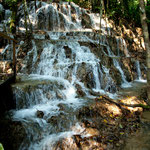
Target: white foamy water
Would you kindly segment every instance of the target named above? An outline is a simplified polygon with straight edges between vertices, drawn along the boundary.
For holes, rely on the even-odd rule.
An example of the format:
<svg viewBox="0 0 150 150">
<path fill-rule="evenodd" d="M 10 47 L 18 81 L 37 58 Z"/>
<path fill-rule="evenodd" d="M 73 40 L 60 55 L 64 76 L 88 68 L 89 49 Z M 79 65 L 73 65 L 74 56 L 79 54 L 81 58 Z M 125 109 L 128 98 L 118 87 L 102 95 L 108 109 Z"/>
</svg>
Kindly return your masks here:
<svg viewBox="0 0 150 150">
<path fill-rule="evenodd" d="M 37 4 L 37 9 L 35 12 L 34 2 L 30 2 L 28 9 L 28 11 L 30 22 L 32 25 L 34 29 L 40 29 L 52 31 L 68 31 L 72 30 L 77 31 L 85 31 L 93 29 L 99 30 L 100 25 L 100 18 L 99 14 L 90 13 L 88 12 L 84 9 L 82 7 L 82 10 L 79 6 L 72 2 L 68 3 L 62 2 L 64 3 L 49 3 L 41 2 L 37 1 L 36 6 Z M 108 23 L 102 18 L 101 17 L 101 22 L 102 32 L 106 34 L 110 34 L 110 28 Z M 23 9 L 23 5 L 22 4 L 19 8 L 19 15 L 21 16 L 19 24 L 20 28 L 24 26 L 24 15 L 22 9 Z M 83 23 L 84 21 L 85 20 L 89 23 Z M 86 16 L 89 16 L 87 20 Z M 29 19 L 28 22 L 29 24 Z"/>
</svg>

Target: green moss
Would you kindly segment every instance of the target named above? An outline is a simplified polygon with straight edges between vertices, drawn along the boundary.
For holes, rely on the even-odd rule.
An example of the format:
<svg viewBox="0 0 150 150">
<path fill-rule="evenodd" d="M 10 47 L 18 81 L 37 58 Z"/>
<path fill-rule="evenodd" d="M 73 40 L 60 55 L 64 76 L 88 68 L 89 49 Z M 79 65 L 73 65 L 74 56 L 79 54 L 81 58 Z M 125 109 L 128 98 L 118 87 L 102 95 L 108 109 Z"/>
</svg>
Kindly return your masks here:
<svg viewBox="0 0 150 150">
<path fill-rule="evenodd" d="M 145 109 L 150 109 L 150 106 L 148 105 L 139 104 L 139 106 Z"/>
</svg>

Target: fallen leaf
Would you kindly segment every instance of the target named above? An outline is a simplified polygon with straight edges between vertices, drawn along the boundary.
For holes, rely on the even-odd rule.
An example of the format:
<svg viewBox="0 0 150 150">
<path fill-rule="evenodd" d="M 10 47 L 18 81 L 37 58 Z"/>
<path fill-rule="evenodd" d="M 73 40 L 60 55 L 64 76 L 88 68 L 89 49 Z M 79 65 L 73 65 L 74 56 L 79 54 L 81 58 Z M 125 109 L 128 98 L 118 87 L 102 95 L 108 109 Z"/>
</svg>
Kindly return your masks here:
<svg viewBox="0 0 150 150">
<path fill-rule="evenodd" d="M 124 132 L 120 132 L 120 135 L 124 135 Z"/>
<path fill-rule="evenodd" d="M 114 115 L 110 114 L 110 117 L 113 118 L 113 116 Z"/>
<path fill-rule="evenodd" d="M 99 99 L 102 99 L 104 97 L 100 96 Z"/>
<path fill-rule="evenodd" d="M 109 123 L 108 122 L 105 118 L 104 121 L 105 123 Z"/>
</svg>

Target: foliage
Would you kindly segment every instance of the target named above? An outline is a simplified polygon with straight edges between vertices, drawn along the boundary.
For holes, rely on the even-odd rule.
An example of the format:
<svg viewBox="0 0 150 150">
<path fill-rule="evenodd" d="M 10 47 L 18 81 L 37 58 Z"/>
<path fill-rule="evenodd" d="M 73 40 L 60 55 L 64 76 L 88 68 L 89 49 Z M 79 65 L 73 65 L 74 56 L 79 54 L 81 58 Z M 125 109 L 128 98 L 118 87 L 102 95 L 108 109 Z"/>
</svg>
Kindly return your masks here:
<svg viewBox="0 0 150 150">
<path fill-rule="evenodd" d="M 5 1 L 6 3 L 10 8 L 11 9 L 13 9 L 14 6 L 15 8 L 18 2 L 18 0 L 7 0 Z"/>
<path fill-rule="evenodd" d="M 116 24 L 120 24 L 122 22 L 126 22 L 127 24 L 131 24 L 135 26 L 141 26 L 140 17 L 139 0 L 103 0 L 104 4 L 104 12 L 107 17 L 115 21 Z M 92 10 L 94 12 L 99 13 L 102 8 L 101 4 L 101 0 L 62 0 L 68 2 L 73 2 L 77 4 L 81 7 Z M 18 3 L 22 1 L 19 0 L 5 0 L 5 1 L 10 8 L 11 10 L 16 12 L 17 6 Z M 145 0 L 146 4 L 145 9 L 146 7 L 147 21 L 149 27 L 150 25 L 150 0 Z M 13 17 L 12 15 L 12 22 L 14 23 L 15 17 L 15 13 Z M 13 24 L 11 25 L 12 27 L 13 25 Z"/>
<path fill-rule="evenodd" d="M 141 26 L 140 16 L 139 1 L 140 0 L 103 0 L 104 4 L 104 6 L 105 14 L 106 14 L 108 18 L 112 19 L 117 23 L 115 24 L 120 24 L 120 22 L 127 22 L 129 24 L 133 24 L 135 26 Z M 71 0 L 82 7 L 90 9 L 92 9 L 93 12 L 95 12 L 99 13 L 101 8 L 100 4 L 100 0 Z M 150 0 L 146 0 L 146 6 L 147 19 L 148 19 L 147 21 L 150 27 Z"/>
<path fill-rule="evenodd" d="M 11 11 L 12 11 L 12 14 L 10 22 L 10 31 L 13 33 L 17 32 L 16 31 L 17 16 L 17 11 L 18 7 L 17 6 L 19 1 L 17 0 L 7 0 L 5 1 L 8 6 L 9 6 Z"/>
<path fill-rule="evenodd" d="M 4 150 L 3 146 L 0 142 L 0 150 Z"/>
<path fill-rule="evenodd" d="M 118 24 L 119 24 L 121 20 L 125 20 L 129 23 L 133 23 L 137 25 L 135 26 L 140 26 L 140 17 L 139 8 L 139 4 L 138 0 L 125 0 L 127 1 L 119 0 L 121 1 L 116 0 L 113 0 L 105 2 L 105 9 L 108 17 L 112 19 Z"/>
</svg>

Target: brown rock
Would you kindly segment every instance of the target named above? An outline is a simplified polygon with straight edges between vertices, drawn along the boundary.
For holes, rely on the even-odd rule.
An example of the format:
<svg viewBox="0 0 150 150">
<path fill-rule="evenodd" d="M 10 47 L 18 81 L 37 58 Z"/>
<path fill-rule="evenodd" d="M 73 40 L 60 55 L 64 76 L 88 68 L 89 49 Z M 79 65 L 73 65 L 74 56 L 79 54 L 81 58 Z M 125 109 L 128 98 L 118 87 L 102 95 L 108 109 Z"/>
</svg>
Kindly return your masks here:
<svg viewBox="0 0 150 150">
<path fill-rule="evenodd" d="M 36 116 L 39 118 L 43 118 L 44 114 L 44 112 L 42 111 L 37 110 Z"/>
<path fill-rule="evenodd" d="M 57 117 L 55 116 L 53 116 L 47 120 L 47 123 L 57 124 Z"/>
<path fill-rule="evenodd" d="M 99 135 L 99 131 L 97 129 L 93 128 L 86 128 L 87 135 L 88 134 L 90 134 L 92 136 L 98 136 Z"/>
</svg>

